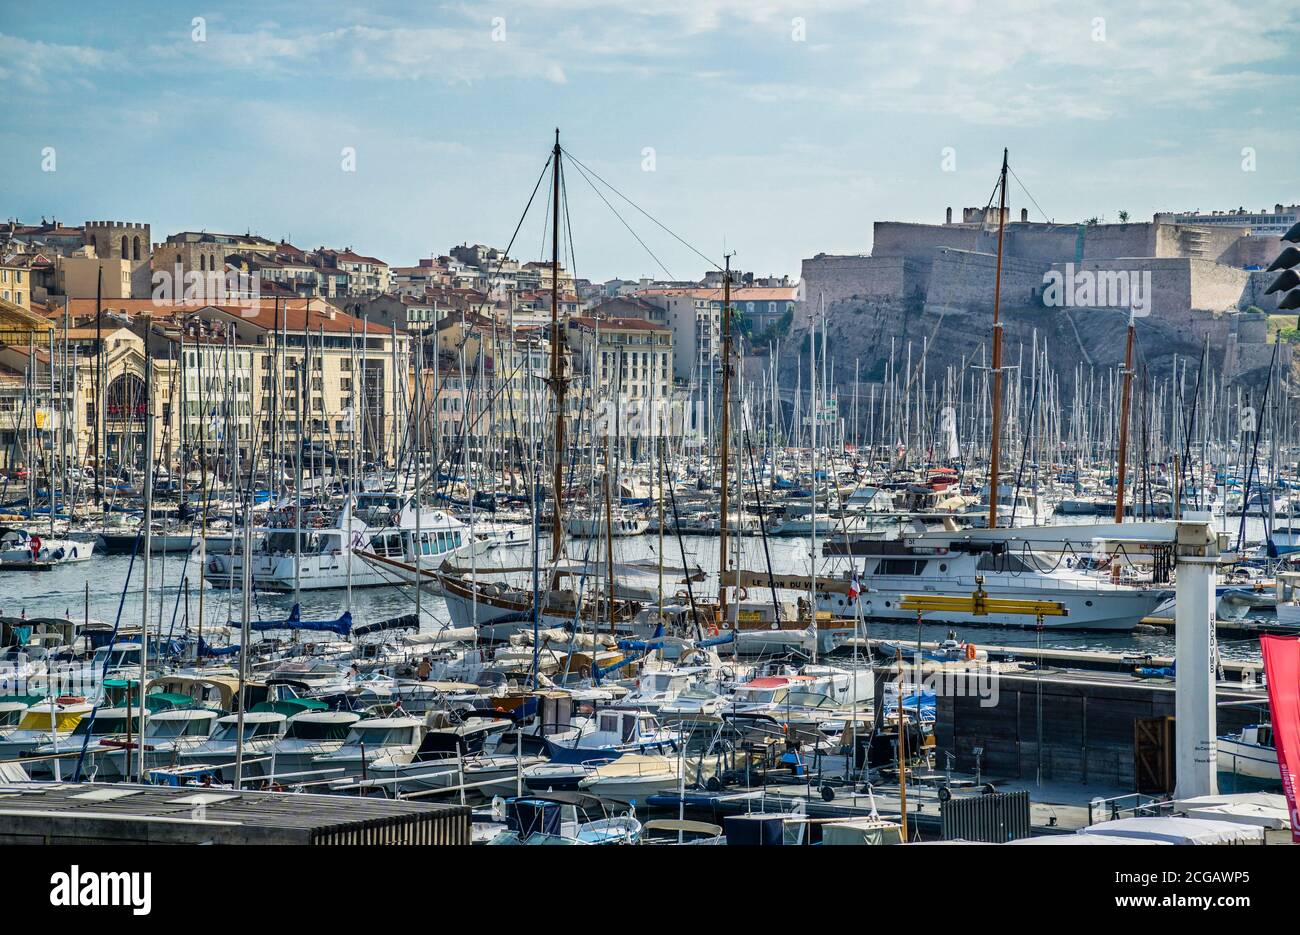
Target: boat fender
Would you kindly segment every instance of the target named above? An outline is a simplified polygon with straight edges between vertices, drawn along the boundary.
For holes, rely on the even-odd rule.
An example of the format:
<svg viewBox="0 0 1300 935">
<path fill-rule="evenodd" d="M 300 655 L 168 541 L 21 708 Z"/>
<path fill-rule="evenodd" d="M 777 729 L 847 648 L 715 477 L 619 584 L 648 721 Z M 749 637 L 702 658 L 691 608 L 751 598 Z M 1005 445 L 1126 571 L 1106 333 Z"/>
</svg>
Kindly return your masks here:
<svg viewBox="0 0 1300 935">
<path fill-rule="evenodd" d="M 214 558 L 209 562 L 208 567 L 209 571 L 213 573 L 220 573 L 220 565 L 217 559 Z"/>
<path fill-rule="evenodd" d="M 737 600 L 742 601 L 747 600 L 749 596 L 748 590 L 743 586 L 738 586 L 736 592 Z"/>
</svg>

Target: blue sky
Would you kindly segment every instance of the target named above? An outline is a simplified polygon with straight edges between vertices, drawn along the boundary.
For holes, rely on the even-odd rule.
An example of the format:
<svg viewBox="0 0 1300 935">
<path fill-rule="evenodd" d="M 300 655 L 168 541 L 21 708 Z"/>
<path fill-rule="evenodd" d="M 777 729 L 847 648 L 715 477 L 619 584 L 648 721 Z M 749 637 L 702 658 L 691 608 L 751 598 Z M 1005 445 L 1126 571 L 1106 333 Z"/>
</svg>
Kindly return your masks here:
<svg viewBox="0 0 1300 935">
<path fill-rule="evenodd" d="M 797 275 L 801 258 L 820 252 L 867 252 L 874 219 L 941 221 L 945 206 L 983 205 L 991 192 L 1002 147 L 1010 147 L 1012 167 L 1049 218 L 1064 221 L 1168 210 L 1249 207 L 1300 201 L 1300 142 L 1295 93 L 1300 61 L 1300 2 L 1276 0 L 1057 2 L 1022 0 L 794 0 L 534 0 L 456 4 L 252 3 L 22 3 L 0 0 L 0 75 L 7 105 L 0 126 L 0 199 L 5 217 L 146 220 L 158 240 L 177 230 L 251 231 L 304 246 L 346 246 L 404 265 L 463 241 L 506 244 L 559 126 L 572 153 L 706 256 L 734 250 L 739 269 Z M 657 259 L 652 258 L 572 168 L 568 184 L 576 273 L 591 278 L 701 275 L 705 262 L 612 195 L 608 195 Z M 526 260 L 542 256 L 544 228 L 539 204 L 513 252 Z M 1014 184 L 1011 204 L 1043 217 Z M 355 149 L 355 172 L 342 171 L 344 147 Z M 55 172 L 41 171 L 45 148 L 54 148 Z M 204 20 L 205 42 L 193 41 L 196 16 Z M 1254 171 L 1242 170 L 1247 147 L 1254 153 Z"/>
</svg>

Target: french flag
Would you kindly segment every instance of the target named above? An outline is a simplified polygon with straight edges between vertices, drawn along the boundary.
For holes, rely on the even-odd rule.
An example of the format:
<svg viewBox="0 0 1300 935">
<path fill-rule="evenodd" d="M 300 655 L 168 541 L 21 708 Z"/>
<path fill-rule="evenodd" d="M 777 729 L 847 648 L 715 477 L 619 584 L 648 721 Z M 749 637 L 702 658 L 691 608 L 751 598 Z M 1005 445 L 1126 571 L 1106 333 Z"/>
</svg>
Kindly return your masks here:
<svg viewBox="0 0 1300 935">
<path fill-rule="evenodd" d="M 856 574 L 852 577 L 848 592 L 848 597 L 851 602 L 856 600 L 858 596 L 862 593 L 863 589 Z"/>
</svg>

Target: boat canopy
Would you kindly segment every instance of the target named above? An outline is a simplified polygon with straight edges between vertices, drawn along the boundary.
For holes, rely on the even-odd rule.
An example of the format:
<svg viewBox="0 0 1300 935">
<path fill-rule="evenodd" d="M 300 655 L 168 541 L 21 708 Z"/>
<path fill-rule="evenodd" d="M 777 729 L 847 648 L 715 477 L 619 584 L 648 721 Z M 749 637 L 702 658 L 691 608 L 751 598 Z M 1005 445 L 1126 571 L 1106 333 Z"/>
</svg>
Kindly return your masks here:
<svg viewBox="0 0 1300 935">
<path fill-rule="evenodd" d="M 1079 833 L 1083 835 L 1096 834 L 1162 841 L 1183 845 L 1258 843 L 1264 839 L 1264 829 L 1260 826 L 1227 821 L 1171 816 L 1126 818 L 1103 822 L 1081 829 Z"/>
<path fill-rule="evenodd" d="M 249 624 L 251 629 L 260 632 L 279 630 L 294 630 L 318 632 L 334 632 L 347 637 L 352 629 L 352 617 L 350 612 L 346 611 L 338 619 L 327 621 L 306 621 L 301 619 L 300 605 L 295 603 L 290 612 L 288 619 L 284 621 L 253 621 Z"/>
</svg>

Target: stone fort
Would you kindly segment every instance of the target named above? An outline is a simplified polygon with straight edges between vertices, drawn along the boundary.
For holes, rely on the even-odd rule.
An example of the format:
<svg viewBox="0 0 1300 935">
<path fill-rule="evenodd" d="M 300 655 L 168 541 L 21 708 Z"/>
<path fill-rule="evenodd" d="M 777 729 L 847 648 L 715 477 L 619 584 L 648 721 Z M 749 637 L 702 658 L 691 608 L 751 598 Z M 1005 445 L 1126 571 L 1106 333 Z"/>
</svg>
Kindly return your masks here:
<svg viewBox="0 0 1300 935">
<path fill-rule="evenodd" d="M 1278 234 L 1254 232 L 1248 225 L 1175 223 L 1158 216 L 1149 222 L 1067 224 L 1030 222 L 1023 210 L 1018 221 L 1005 216 L 1003 240 L 1002 309 L 1007 316 L 1009 340 L 1030 329 L 1057 336 L 1056 348 L 1088 365 L 1113 363 L 1115 337 L 1126 327 L 1128 309 L 1097 304 L 1087 308 L 1051 308 L 1045 301 L 1045 282 L 1053 270 L 1065 278 L 1083 272 L 1147 277 L 1151 287 L 1149 317 L 1137 320 L 1151 357 L 1165 353 L 1200 354 L 1201 343 L 1208 337 L 1213 358 L 1232 379 L 1269 367 L 1268 313 L 1276 313 L 1280 294 L 1263 295 L 1277 274 L 1263 271 L 1284 247 Z M 831 337 L 840 331 L 848 340 L 835 357 L 852 353 L 864 360 L 878 355 L 881 340 L 888 349 L 889 338 L 956 337 L 958 341 L 938 343 L 970 350 L 988 335 L 995 288 L 998 209 L 966 208 L 958 221 L 949 207 L 944 223 L 875 222 L 870 255 L 818 255 L 803 261 L 795 328 L 803 331 L 825 308 Z M 1280 364 L 1290 366 L 1290 344 L 1279 349 Z"/>
</svg>

